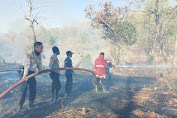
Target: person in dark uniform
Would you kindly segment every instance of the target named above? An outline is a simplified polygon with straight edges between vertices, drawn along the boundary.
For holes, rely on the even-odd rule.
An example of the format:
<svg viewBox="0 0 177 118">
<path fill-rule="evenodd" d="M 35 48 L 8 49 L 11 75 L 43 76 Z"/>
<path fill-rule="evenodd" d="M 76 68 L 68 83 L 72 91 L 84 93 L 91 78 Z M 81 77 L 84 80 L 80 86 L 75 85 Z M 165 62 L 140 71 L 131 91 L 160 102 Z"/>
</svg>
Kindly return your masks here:
<svg viewBox="0 0 177 118">
<path fill-rule="evenodd" d="M 110 81 L 111 77 L 111 74 L 109 69 L 113 67 L 115 67 L 112 63 L 112 59 L 110 58 L 107 59 L 108 66 L 105 70 L 106 74 L 106 76 Z"/>
<path fill-rule="evenodd" d="M 65 90 L 65 98 L 66 96 L 66 95 L 70 94 L 72 90 L 73 81 L 72 83 L 73 80 L 72 79 L 73 70 L 67 70 L 66 69 L 65 73 L 67 80 L 66 79 Z M 66 53 L 67 57 L 64 62 L 64 68 L 71 68 L 72 69 L 73 67 L 71 58 L 73 53 L 74 52 L 68 51 Z"/>
<path fill-rule="evenodd" d="M 43 46 L 41 42 L 36 42 L 34 45 L 34 50 L 32 50 L 28 52 L 27 53 L 25 57 L 24 64 L 23 62 L 24 70 L 23 77 L 21 78 L 25 78 L 28 75 L 35 73 L 36 69 L 38 69 L 38 71 L 42 70 L 41 51 L 42 53 L 43 49 Z M 26 96 L 28 87 L 29 87 L 29 108 L 31 108 L 35 106 L 34 103 L 36 96 L 36 81 L 35 77 L 32 77 L 22 84 L 22 96 L 20 100 L 19 107 L 19 111 L 21 110 L 25 101 Z"/>
<path fill-rule="evenodd" d="M 61 87 L 61 85 L 59 77 L 60 76 L 60 72 L 61 71 L 57 70 L 56 71 L 49 73 L 52 80 L 52 102 L 58 101 L 57 100 L 59 91 Z M 50 59 L 49 67 L 52 69 L 59 68 L 59 61 L 57 57 L 58 54 L 59 56 L 60 52 L 58 48 L 58 47 L 55 46 L 52 48 L 53 54 Z"/>
</svg>

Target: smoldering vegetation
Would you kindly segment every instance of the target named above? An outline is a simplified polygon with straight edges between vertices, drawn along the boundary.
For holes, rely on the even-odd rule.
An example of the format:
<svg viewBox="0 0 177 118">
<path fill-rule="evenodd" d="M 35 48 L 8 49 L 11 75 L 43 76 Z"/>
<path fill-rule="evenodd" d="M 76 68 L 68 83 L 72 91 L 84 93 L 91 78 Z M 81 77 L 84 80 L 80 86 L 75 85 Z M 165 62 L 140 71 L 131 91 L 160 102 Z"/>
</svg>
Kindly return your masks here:
<svg viewBox="0 0 177 118">
<path fill-rule="evenodd" d="M 16 88 L 11 92 L 4 97 L 0 102 L 1 107 L 1 117 L 6 118 L 26 117 L 29 118 L 33 117 L 40 118 L 47 117 L 45 118 L 62 117 L 64 118 L 69 117 L 77 117 L 81 118 L 98 117 L 111 117 L 115 118 L 134 117 L 148 117 L 156 117 L 160 118 L 177 117 L 176 112 L 176 103 L 177 96 L 175 83 L 176 85 L 177 80 L 173 77 L 175 73 L 170 70 L 171 73 L 169 73 L 169 69 L 143 68 L 115 68 L 111 70 L 112 74 L 112 79 L 107 81 L 107 87 L 110 93 L 103 93 L 100 85 L 99 90 L 96 94 L 95 88 L 93 84 L 93 76 L 86 72 L 75 71 L 73 77 L 73 89 L 71 94 L 66 98 L 62 100 L 59 100 L 55 103 L 51 103 L 51 80 L 49 77 L 48 73 L 43 74 L 36 76 L 37 84 L 37 97 L 35 103 L 36 107 L 32 109 L 28 108 L 28 96 L 27 98 L 22 112 L 17 112 L 18 108 L 18 103 L 20 95 L 20 86 Z M 17 72 L 8 72 L 6 73 L 1 73 L 1 88 L 1 92 L 8 88 L 16 82 L 18 81 L 18 76 Z M 60 98 L 64 96 L 64 88 L 66 80 L 64 73 L 65 72 L 61 72 L 60 80 L 61 80 L 62 87 L 59 94 Z M 5 66 L 10 66 L 9 64 Z"/>
<path fill-rule="evenodd" d="M 98 4 L 92 4 L 87 6 L 85 10 L 86 16 L 91 22 L 80 21 L 76 22 L 71 25 L 60 28 L 55 28 L 49 29 L 41 25 L 36 26 L 35 29 L 37 40 L 42 42 L 44 46 L 43 57 L 42 55 L 44 67 L 48 68 L 49 59 L 52 54 L 51 48 L 54 46 L 58 46 L 60 50 L 61 54 L 59 55 L 60 67 L 63 67 L 66 56 L 66 51 L 69 50 L 75 52 L 72 58 L 74 67 L 79 67 L 93 69 L 94 60 L 97 58 L 100 52 L 105 52 L 105 60 L 110 56 L 113 60 L 113 64 L 116 64 L 118 68 L 111 68 L 112 79 L 107 81 L 107 86 L 110 93 L 103 93 L 101 86 L 96 94 L 96 92 L 93 83 L 94 79 L 93 76 L 85 72 L 75 71 L 73 78 L 74 83 L 72 93 L 65 99 L 59 100 L 55 103 L 51 103 L 51 80 L 49 77 L 48 73 L 39 75 L 36 77 L 37 81 L 37 97 L 35 102 L 36 107 L 32 109 L 28 109 L 28 99 L 27 99 L 22 112 L 17 112 L 18 108 L 18 103 L 20 96 L 20 86 L 16 88 L 0 100 L 0 117 L 7 118 L 27 117 L 28 118 L 34 117 L 39 118 L 55 118 L 59 117 L 63 118 L 74 117 L 95 118 L 99 117 L 104 118 L 160 118 L 177 117 L 177 100 L 176 87 L 177 81 L 176 76 L 177 42 L 176 37 L 177 33 L 176 28 L 176 4 L 171 4 L 170 0 L 142 0 L 136 5 L 137 1 L 132 2 L 134 6 L 132 10 L 131 5 L 122 7 L 118 7 L 110 2 L 101 2 Z M 19 80 L 17 70 L 23 59 L 25 52 L 33 48 L 32 32 L 26 27 L 22 32 L 9 32 L 6 34 L 0 34 L 0 64 L 0 92 L 2 92 L 11 86 Z M 64 97 L 64 88 L 66 80 L 64 73 L 63 71 L 60 76 L 62 87 L 60 91 L 60 97 Z M 164 68 L 164 66 L 172 65 L 172 67 Z M 123 68 L 127 66 L 129 67 L 134 66 L 134 68 Z M 159 65 L 158 69 L 153 65 Z M 147 64 L 148 68 L 142 66 Z"/>
</svg>

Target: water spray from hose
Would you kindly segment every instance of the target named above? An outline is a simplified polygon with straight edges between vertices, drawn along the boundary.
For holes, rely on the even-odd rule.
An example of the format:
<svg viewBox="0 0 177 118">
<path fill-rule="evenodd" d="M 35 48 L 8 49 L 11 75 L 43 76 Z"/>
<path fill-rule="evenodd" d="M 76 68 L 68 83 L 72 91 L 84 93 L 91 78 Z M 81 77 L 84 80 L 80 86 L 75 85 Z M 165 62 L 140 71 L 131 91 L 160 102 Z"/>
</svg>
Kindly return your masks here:
<svg viewBox="0 0 177 118">
<path fill-rule="evenodd" d="M 115 68 L 177 68 L 177 65 L 172 65 L 168 64 L 170 65 L 115 65 Z"/>
</svg>

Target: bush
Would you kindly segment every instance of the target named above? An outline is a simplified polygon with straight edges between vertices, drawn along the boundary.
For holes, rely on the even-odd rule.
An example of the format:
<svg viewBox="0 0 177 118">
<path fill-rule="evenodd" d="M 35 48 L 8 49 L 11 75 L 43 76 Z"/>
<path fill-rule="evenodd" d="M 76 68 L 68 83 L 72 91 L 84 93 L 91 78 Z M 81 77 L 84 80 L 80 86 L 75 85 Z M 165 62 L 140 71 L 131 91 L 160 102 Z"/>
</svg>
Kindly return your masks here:
<svg viewBox="0 0 177 118">
<path fill-rule="evenodd" d="M 34 47 L 34 41 L 32 41 L 29 43 L 28 44 L 25 49 L 26 52 L 33 49 Z"/>
<path fill-rule="evenodd" d="M 153 62 L 154 58 L 154 56 L 149 55 L 147 61 L 148 64 L 151 64 Z"/>
</svg>

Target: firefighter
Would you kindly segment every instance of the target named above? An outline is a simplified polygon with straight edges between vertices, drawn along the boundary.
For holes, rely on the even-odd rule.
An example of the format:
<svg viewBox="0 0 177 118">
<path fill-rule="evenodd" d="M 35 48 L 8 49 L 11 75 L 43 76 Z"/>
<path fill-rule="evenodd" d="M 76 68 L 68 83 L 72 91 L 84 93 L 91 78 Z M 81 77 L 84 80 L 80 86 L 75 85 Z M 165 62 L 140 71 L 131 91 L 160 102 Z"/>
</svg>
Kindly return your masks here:
<svg viewBox="0 0 177 118">
<path fill-rule="evenodd" d="M 57 101 L 59 91 L 61 87 L 60 78 L 59 80 L 60 72 L 61 71 L 57 70 L 48 74 L 50 75 L 50 76 L 52 80 L 52 100 L 50 101 L 54 102 Z M 50 59 L 49 68 L 53 69 L 58 68 L 59 68 L 59 61 L 57 57 L 60 53 L 59 49 L 57 49 L 59 48 L 55 46 L 52 48 L 53 54 Z"/>
<path fill-rule="evenodd" d="M 96 76 L 96 87 L 95 85 L 96 89 L 96 93 L 99 86 L 99 82 L 100 83 L 102 84 L 103 92 L 104 93 L 109 93 L 109 91 L 107 91 L 106 86 L 106 77 L 105 68 L 109 67 L 108 66 L 108 63 L 107 62 L 104 58 L 104 54 L 105 53 L 101 52 L 98 59 L 95 60 L 94 68 L 94 72 Z"/>
<path fill-rule="evenodd" d="M 34 49 L 26 53 L 28 54 L 25 55 L 25 59 L 23 63 L 24 69 L 23 77 L 21 78 L 25 78 L 28 75 L 35 73 L 36 69 L 38 69 L 38 71 L 42 70 L 41 51 L 42 53 L 43 49 L 43 44 L 41 42 L 38 42 L 34 43 Z M 29 89 L 29 108 L 35 107 L 34 103 L 36 96 L 36 81 L 35 77 L 32 77 L 22 84 L 22 94 L 19 105 L 19 111 L 21 110 L 25 101 L 26 96 L 28 87 Z"/>
<path fill-rule="evenodd" d="M 72 89 L 73 81 L 72 77 L 73 71 L 72 69 L 73 67 L 71 58 L 74 53 L 70 51 L 67 51 L 66 53 L 67 57 L 64 62 L 64 68 L 68 69 L 69 68 L 72 70 L 66 70 L 65 73 L 67 80 L 66 79 L 65 90 L 65 97 L 69 94 L 71 93 Z"/>
<path fill-rule="evenodd" d="M 110 81 L 111 77 L 111 74 L 109 70 L 111 68 L 115 66 L 112 64 L 112 59 L 110 58 L 107 59 L 108 66 L 105 70 L 106 74 L 106 76 Z"/>
</svg>

